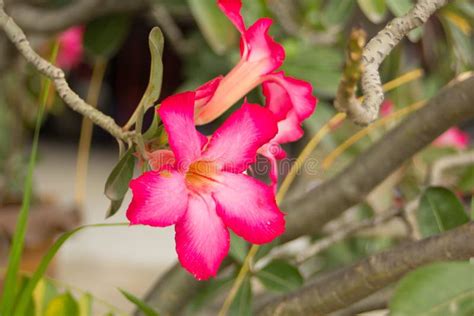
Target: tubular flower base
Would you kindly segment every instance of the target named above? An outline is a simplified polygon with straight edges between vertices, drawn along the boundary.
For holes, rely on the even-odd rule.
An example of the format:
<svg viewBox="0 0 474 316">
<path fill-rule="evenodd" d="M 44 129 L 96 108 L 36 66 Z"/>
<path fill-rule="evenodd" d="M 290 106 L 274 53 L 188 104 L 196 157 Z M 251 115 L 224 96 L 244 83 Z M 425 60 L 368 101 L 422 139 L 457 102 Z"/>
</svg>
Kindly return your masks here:
<svg viewBox="0 0 474 316">
<path fill-rule="evenodd" d="M 194 114 L 196 96 L 194 92 L 185 92 L 165 99 L 158 111 L 168 135 L 171 151 L 162 150 L 152 154 L 153 166 L 155 170 L 146 172 L 130 183 L 133 198 L 127 211 L 127 217 L 131 223 L 162 227 L 175 224 L 177 254 L 182 266 L 200 280 L 215 276 L 222 261 L 229 251 L 229 228 L 249 242 L 259 244 L 270 242 L 283 233 L 285 228 L 284 214 L 279 210 L 271 187 L 242 173 L 255 161 L 257 150 L 277 134 L 277 121 L 269 110 L 257 105 L 246 103 L 230 117 L 209 139 L 201 134 L 195 129 Z"/>
<path fill-rule="evenodd" d="M 269 146 L 273 147 L 300 139 L 304 133 L 301 127 L 302 122 L 314 112 L 317 100 L 312 94 L 313 90 L 310 83 L 284 75 L 283 71 L 275 72 L 283 63 L 285 56 L 284 48 L 277 43 L 267 33 L 273 21 L 267 17 L 259 19 L 247 29 L 240 12 L 242 5 L 241 0 L 218 0 L 218 5 L 223 12 L 235 26 L 241 34 L 241 58 L 237 65 L 224 77 L 220 76 L 208 82 L 196 90 L 196 124 L 201 125 L 213 121 L 257 86 L 262 85 L 266 101 L 265 107 L 269 109 L 275 116 L 278 122 L 278 134 L 269 142 Z M 274 155 L 268 151 L 268 146 L 259 150 L 259 153 L 268 158 L 272 165 L 271 181 L 276 183 L 276 160 L 283 155 Z"/>
</svg>

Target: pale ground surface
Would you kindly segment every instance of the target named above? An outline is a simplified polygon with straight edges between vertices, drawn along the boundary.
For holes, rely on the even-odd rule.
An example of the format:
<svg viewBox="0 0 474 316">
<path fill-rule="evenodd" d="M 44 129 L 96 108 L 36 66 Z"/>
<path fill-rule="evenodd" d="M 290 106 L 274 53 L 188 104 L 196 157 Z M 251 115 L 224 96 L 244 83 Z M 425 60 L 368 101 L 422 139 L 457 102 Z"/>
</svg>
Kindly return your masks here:
<svg viewBox="0 0 474 316">
<path fill-rule="evenodd" d="M 116 289 L 121 288 L 139 296 L 143 295 L 161 273 L 176 260 L 174 249 L 174 228 L 159 229 L 141 226 L 129 227 L 92 228 L 81 232 L 66 242 L 58 255 L 58 260 L 56 278 L 77 288 L 85 290 L 127 312 L 131 311 L 132 307 Z M 40 141 L 40 159 L 36 172 L 36 186 L 41 193 L 52 195 L 62 204 L 71 205 L 73 200 L 76 157 L 76 147 L 72 145 L 57 144 Z M 104 216 L 109 203 L 102 192 L 105 180 L 117 159 L 116 153 L 96 147 L 92 148 L 87 187 L 87 197 L 83 219 L 84 224 L 104 222 Z M 130 198 L 128 197 L 118 214 L 106 222 L 125 222 L 124 210 Z M 96 304 L 95 313 L 107 311 L 102 304 Z"/>
</svg>

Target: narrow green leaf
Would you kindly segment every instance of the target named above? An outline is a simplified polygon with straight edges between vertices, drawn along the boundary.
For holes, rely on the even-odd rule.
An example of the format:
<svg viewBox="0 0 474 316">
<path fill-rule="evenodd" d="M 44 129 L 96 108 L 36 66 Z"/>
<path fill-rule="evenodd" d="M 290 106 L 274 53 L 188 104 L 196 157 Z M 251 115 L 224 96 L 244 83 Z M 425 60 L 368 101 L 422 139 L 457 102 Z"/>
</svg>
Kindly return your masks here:
<svg viewBox="0 0 474 316">
<path fill-rule="evenodd" d="M 221 55 L 233 47 L 238 41 L 238 34 L 234 27 L 216 5 L 215 0 L 187 0 L 192 13 L 198 25 L 202 32 L 204 37 L 214 52 Z"/>
<path fill-rule="evenodd" d="M 119 290 L 125 297 L 128 300 L 132 303 L 142 312 L 147 316 L 157 316 L 159 315 L 155 310 L 140 299 L 139 298 L 124 290 L 120 289 Z"/>
<path fill-rule="evenodd" d="M 387 3 L 388 8 L 392 13 L 394 15 L 398 17 L 399 17 L 407 13 L 413 6 L 413 2 L 410 0 L 386 0 L 386 5 Z"/>
<path fill-rule="evenodd" d="M 32 189 L 33 175 L 36 163 L 37 157 L 40 130 L 45 108 L 49 95 L 51 81 L 47 79 L 44 83 L 41 93 L 39 110 L 37 116 L 32 146 L 28 168 L 24 186 L 24 191 L 21 208 L 18 216 L 17 223 L 8 259 L 8 263 L 7 270 L 3 287 L 3 294 L 0 303 L 0 315 L 11 315 L 13 307 L 14 297 L 16 290 L 16 284 L 26 233 L 32 195 Z M 59 43 L 57 40 L 52 51 L 50 61 L 54 64 L 59 48 Z"/>
<path fill-rule="evenodd" d="M 233 258 L 241 263 L 243 263 L 247 254 L 248 250 L 248 243 L 244 240 L 238 236 L 231 232 L 231 244 L 229 253 Z"/>
<path fill-rule="evenodd" d="M 132 147 L 127 151 L 114 168 L 108 178 L 106 182 L 104 192 L 107 197 L 112 200 L 118 200 L 122 198 L 127 193 L 128 187 L 129 182 L 133 175 L 135 161 L 135 157 L 133 156 L 134 148 Z"/>
<path fill-rule="evenodd" d="M 43 316 L 49 303 L 52 299 L 58 295 L 58 292 L 56 288 L 52 283 L 47 280 L 43 278 L 39 282 L 36 288 L 33 293 L 33 297 L 35 308 L 35 316 Z"/>
<path fill-rule="evenodd" d="M 408 316 L 415 315 L 434 316 L 457 315 L 461 316 L 466 315 L 474 315 L 474 265 L 464 262 L 450 262 L 448 263 L 437 263 L 424 267 L 418 269 L 410 273 L 401 280 L 389 304 L 390 311 L 390 315 L 395 316 Z"/>
<path fill-rule="evenodd" d="M 151 57 L 151 64 L 149 80 L 148 85 L 145 92 L 143 96 L 143 104 L 145 111 L 154 105 L 154 104 L 158 99 L 161 93 L 163 70 L 163 65 L 162 61 L 164 42 L 164 38 L 160 28 L 154 27 L 151 31 L 149 35 L 149 46 Z"/>
<path fill-rule="evenodd" d="M 469 221 L 469 219 L 462 204 L 453 192 L 443 187 L 429 187 L 422 195 L 419 206 L 416 212 L 416 216 L 420 231 L 423 237 L 431 236 L 459 226 Z"/>
<path fill-rule="evenodd" d="M 109 217 L 115 214 L 121 205 L 125 195 L 128 190 L 129 183 L 133 176 L 134 169 L 135 165 L 134 147 L 131 147 L 122 157 L 112 171 L 107 180 L 105 185 L 104 192 L 107 198 L 111 199 L 111 204 L 105 217 Z"/>
<path fill-rule="evenodd" d="M 299 287 L 303 284 L 303 278 L 300 273 L 298 269 L 294 266 L 282 260 L 275 260 L 271 262 L 261 270 L 257 272 L 256 276 L 267 289 L 274 291 L 281 292 L 285 292 L 293 290 Z"/>
<path fill-rule="evenodd" d="M 383 21 L 385 17 L 387 10 L 385 0 L 357 0 L 358 3 L 360 8 L 368 19 L 372 22 L 375 23 L 379 23 Z"/>
<path fill-rule="evenodd" d="M 79 316 L 93 316 L 92 311 L 93 296 L 89 293 L 84 293 L 79 300 Z"/>
<path fill-rule="evenodd" d="M 103 16 L 87 24 L 84 34 L 83 43 L 86 50 L 95 57 L 99 57 L 109 59 L 119 50 L 129 31 L 130 25 L 130 18 L 128 15 L 120 14 Z"/>
<path fill-rule="evenodd" d="M 55 298 L 49 303 L 44 316 L 57 316 L 62 315 L 67 316 L 79 316 L 79 308 L 78 304 L 72 295 L 68 291 L 64 294 L 60 295 Z"/>
<path fill-rule="evenodd" d="M 160 119 L 158 115 L 154 115 L 152 122 L 150 126 L 146 132 L 143 135 L 144 140 L 152 140 L 158 138 L 163 133 L 163 129 L 164 129 L 163 125 L 160 125 Z"/>
<path fill-rule="evenodd" d="M 245 278 L 241 285 L 229 309 L 229 316 L 252 316 L 252 289 L 250 279 L 250 277 L 245 277 Z"/>
<path fill-rule="evenodd" d="M 51 261 L 61 247 L 69 238 L 85 228 L 100 227 L 104 227 L 127 226 L 129 223 L 111 223 L 109 224 L 97 224 L 87 225 L 81 226 L 75 229 L 65 233 L 61 235 L 49 249 L 47 253 L 43 257 L 37 269 L 31 277 L 26 287 L 22 292 L 15 310 L 15 316 L 24 316 L 27 309 L 33 293 L 38 283 L 44 275 Z"/>
</svg>

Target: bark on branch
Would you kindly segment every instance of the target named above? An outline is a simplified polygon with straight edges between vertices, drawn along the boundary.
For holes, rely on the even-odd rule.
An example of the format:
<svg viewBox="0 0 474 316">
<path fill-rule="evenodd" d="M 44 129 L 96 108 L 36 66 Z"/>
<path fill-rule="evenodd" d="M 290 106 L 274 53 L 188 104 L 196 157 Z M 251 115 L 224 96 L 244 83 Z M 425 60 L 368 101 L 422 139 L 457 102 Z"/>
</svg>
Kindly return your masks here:
<svg viewBox="0 0 474 316">
<path fill-rule="evenodd" d="M 88 118 L 94 123 L 102 128 L 118 139 L 126 141 L 132 137 L 133 133 L 123 131 L 121 127 L 117 125 L 113 119 L 88 104 L 75 93 L 69 86 L 65 78 L 65 74 L 61 69 L 54 66 L 37 54 L 32 48 L 21 28 L 17 25 L 13 19 L 5 13 L 3 0 L 0 0 L 0 26 L 7 36 L 24 58 L 40 72 L 47 77 L 51 79 L 59 95 L 70 108 Z"/>
<path fill-rule="evenodd" d="M 15 4 L 8 7 L 8 11 L 13 18 L 25 31 L 38 32 L 57 32 L 65 29 L 71 26 L 84 23 L 93 19 L 107 14 L 138 11 L 147 7 L 150 1 L 146 0 L 135 0 L 131 1 L 117 0 L 76 0 L 62 7 L 53 9 L 49 8 L 44 8 L 25 3 Z"/>
<path fill-rule="evenodd" d="M 470 223 L 441 235 L 399 246 L 393 249 L 373 255 L 347 268 L 342 269 L 316 279 L 306 286 L 288 295 L 278 298 L 264 306 L 258 314 L 262 316 L 269 315 L 275 316 L 280 315 L 324 315 L 350 305 L 354 303 L 399 279 L 408 272 L 423 265 L 434 262 L 448 260 L 467 260 L 474 255 L 474 243 L 465 242 L 474 238 L 474 223 Z"/>
<path fill-rule="evenodd" d="M 410 31 L 424 24 L 433 13 L 438 9 L 447 4 L 449 0 L 419 0 L 413 8 L 408 13 L 401 17 L 398 17 L 389 22 L 375 37 L 371 39 L 365 47 L 362 56 L 362 77 L 361 82 L 364 98 L 362 105 L 353 95 L 350 99 L 339 95 L 336 98 L 335 107 L 342 112 L 346 112 L 353 122 L 360 125 L 367 125 L 376 119 L 378 115 L 380 105 L 384 98 L 380 75 L 378 71 L 379 66 L 392 50 L 406 35 Z M 342 91 L 345 89 L 340 89 L 337 91 Z"/>
<path fill-rule="evenodd" d="M 303 197 L 292 201 L 285 202 L 282 207 L 284 211 L 288 212 L 286 233 L 281 237 L 281 242 L 289 241 L 304 235 L 318 233 L 326 223 L 339 216 L 346 210 L 364 200 L 367 194 L 417 152 L 430 143 L 450 127 L 469 119 L 474 118 L 474 77 L 470 76 L 464 80 L 453 84 L 443 89 L 420 110 L 409 117 L 357 158 L 335 177 L 312 190 Z M 175 315 L 185 306 L 189 298 L 196 294 L 201 288 L 203 284 L 196 281 L 183 270 L 177 263 L 170 269 L 168 274 L 159 280 L 147 296 L 146 301 L 155 307 L 165 315 Z M 171 287 L 180 289 L 179 295 L 166 294 Z"/>
<path fill-rule="evenodd" d="M 363 201 L 372 190 L 407 160 L 420 150 L 429 144 L 450 127 L 474 117 L 474 75 L 444 88 L 422 108 L 389 132 L 380 140 L 359 156 L 336 176 L 310 191 L 301 198 L 282 204 L 282 209 L 288 212 L 286 233 L 281 237 L 283 242 L 291 240 L 303 235 L 317 234 L 326 223 L 342 214 L 345 210 Z"/>
</svg>

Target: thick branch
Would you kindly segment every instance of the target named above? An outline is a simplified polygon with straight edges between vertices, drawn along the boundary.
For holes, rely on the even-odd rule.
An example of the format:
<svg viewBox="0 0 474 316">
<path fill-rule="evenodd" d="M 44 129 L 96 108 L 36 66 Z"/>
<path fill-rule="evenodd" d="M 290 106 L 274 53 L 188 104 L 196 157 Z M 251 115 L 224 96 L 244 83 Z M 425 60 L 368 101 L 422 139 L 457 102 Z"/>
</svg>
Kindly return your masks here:
<svg viewBox="0 0 474 316">
<path fill-rule="evenodd" d="M 63 7 L 54 9 L 37 7 L 29 4 L 21 3 L 7 8 L 10 14 L 25 31 L 40 32 L 57 32 L 65 29 L 73 25 L 82 24 L 95 18 L 101 16 L 108 14 L 124 12 L 130 12 L 140 10 L 146 8 L 149 2 L 148 0 L 135 0 L 131 1 L 117 0 L 76 0 Z"/>
<path fill-rule="evenodd" d="M 433 13 L 438 9 L 448 3 L 449 0 L 419 0 L 413 8 L 408 13 L 401 17 L 396 18 L 391 21 L 373 38 L 369 42 L 364 49 L 362 57 L 362 68 L 363 70 L 361 83 L 364 96 L 364 100 L 362 104 L 355 98 L 342 102 L 338 102 L 338 109 L 347 113 L 350 118 L 356 123 L 362 125 L 366 125 L 376 119 L 378 115 L 380 105 L 384 98 L 380 75 L 378 71 L 379 66 L 397 44 L 412 30 L 424 24 Z"/>
<path fill-rule="evenodd" d="M 316 279 L 311 283 L 295 292 L 276 299 L 262 308 L 258 315 L 324 315 L 345 307 L 369 295 L 399 279 L 408 272 L 416 268 L 429 263 L 446 260 L 467 260 L 474 255 L 474 243 L 465 242 L 474 238 L 474 223 L 470 223 L 446 233 L 420 241 L 402 245 L 390 250 L 373 255 L 347 268 L 342 269 Z"/>
<path fill-rule="evenodd" d="M 317 233 L 326 223 L 342 214 L 345 210 L 363 201 L 368 194 L 389 175 L 396 170 L 408 159 L 431 142 L 450 127 L 474 117 L 474 75 L 469 78 L 446 87 L 426 105 L 397 126 L 366 151 L 359 156 L 335 177 L 310 191 L 301 198 L 283 204 L 282 208 L 288 211 L 292 210 L 287 217 L 287 229 L 282 238 L 283 241 L 291 240 L 303 235 Z"/>
<path fill-rule="evenodd" d="M 13 19 L 6 14 L 3 9 L 3 0 L 0 0 L 0 26 L 10 40 L 27 61 L 35 67 L 41 73 L 52 80 L 59 95 L 70 108 L 88 118 L 94 123 L 102 128 L 118 139 L 127 140 L 132 134 L 123 131 L 115 122 L 112 118 L 104 114 L 87 103 L 76 94 L 69 86 L 65 78 L 65 74 L 61 69 L 54 66 L 40 56 L 33 50 L 24 33 L 13 20 Z"/>
<path fill-rule="evenodd" d="M 281 241 L 286 242 L 304 235 L 318 233 L 326 223 L 339 216 L 347 209 L 363 201 L 368 194 L 389 175 L 399 168 L 401 164 L 435 139 L 446 130 L 452 126 L 474 117 L 474 77 L 470 77 L 444 89 L 425 106 L 420 110 L 412 115 L 361 155 L 335 177 L 312 190 L 303 197 L 283 204 L 282 208 L 288 212 L 286 233 L 282 236 Z M 173 277 L 166 276 L 159 280 L 149 294 L 146 301 L 156 307 L 165 314 L 176 314 L 187 302 L 187 298 L 196 294 L 201 288 L 201 284 L 189 277 L 185 277 L 187 273 L 177 263 L 172 269 Z M 183 298 L 177 298 L 171 305 L 162 294 L 171 283 L 181 289 Z"/>
</svg>

